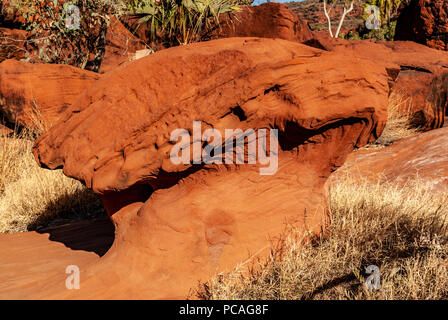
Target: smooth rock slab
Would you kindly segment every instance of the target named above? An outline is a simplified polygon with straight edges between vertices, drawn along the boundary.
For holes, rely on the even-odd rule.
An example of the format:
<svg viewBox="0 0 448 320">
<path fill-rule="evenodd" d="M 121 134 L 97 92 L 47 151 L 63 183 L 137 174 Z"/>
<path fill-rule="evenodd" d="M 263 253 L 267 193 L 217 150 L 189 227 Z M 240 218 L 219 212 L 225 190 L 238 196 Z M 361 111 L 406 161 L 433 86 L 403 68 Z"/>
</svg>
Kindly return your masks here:
<svg viewBox="0 0 448 320">
<path fill-rule="evenodd" d="M 403 139 L 389 146 L 377 150 L 373 149 L 361 150 L 350 154 L 347 159 L 346 163 L 331 176 L 331 181 L 337 180 L 338 177 L 347 174 L 355 177 L 364 177 L 373 182 L 384 181 L 401 184 L 405 183 L 410 179 L 412 180 L 417 179 L 426 185 L 428 189 L 438 192 L 446 193 L 448 189 L 448 153 L 444 150 L 448 144 L 448 127 L 445 127 Z"/>
<path fill-rule="evenodd" d="M 57 122 L 63 113 L 78 96 L 82 92 L 101 77 L 96 73 L 80 69 L 72 66 L 51 64 L 33 64 L 11 59 L 0 62 L 0 112 L 10 123 L 16 123 L 20 126 L 36 129 L 42 124 L 44 129 L 48 129 Z"/>
<path fill-rule="evenodd" d="M 116 227 L 115 242 L 107 254 L 87 270 L 82 289 L 66 296 L 73 298 L 185 298 L 191 288 L 218 272 L 227 270 L 241 262 L 249 263 L 255 256 L 263 256 L 287 227 L 294 226 L 312 236 L 324 233 L 328 215 L 323 186 L 331 172 L 341 165 L 353 148 L 374 140 L 381 134 L 387 115 L 388 84 L 390 78 L 384 65 L 367 60 L 350 58 L 347 53 L 338 54 L 279 39 L 230 38 L 164 50 L 119 68 L 105 76 L 80 96 L 61 121 L 35 143 L 34 154 L 41 165 L 51 169 L 63 168 L 65 174 L 80 180 L 102 196 Z M 193 121 L 202 121 L 203 129 L 213 128 L 222 132 L 226 129 L 278 129 L 278 171 L 272 175 L 260 175 L 261 164 L 174 164 L 169 157 L 173 144 L 169 135 L 177 128 L 193 131 Z"/>
</svg>

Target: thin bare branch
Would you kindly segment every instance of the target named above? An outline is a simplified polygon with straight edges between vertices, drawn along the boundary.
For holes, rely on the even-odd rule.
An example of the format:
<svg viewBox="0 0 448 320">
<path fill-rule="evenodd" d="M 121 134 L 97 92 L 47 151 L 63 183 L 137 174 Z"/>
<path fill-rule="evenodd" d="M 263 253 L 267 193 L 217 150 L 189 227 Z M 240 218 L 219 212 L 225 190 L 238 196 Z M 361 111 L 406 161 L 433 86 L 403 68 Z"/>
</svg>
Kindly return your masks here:
<svg viewBox="0 0 448 320">
<path fill-rule="evenodd" d="M 329 15 L 329 11 L 327 9 L 327 0 L 324 0 L 324 12 L 328 22 L 328 29 L 331 37 L 333 37 L 332 27 L 331 24 L 331 20 Z M 330 10 L 331 12 L 331 9 Z"/>
<path fill-rule="evenodd" d="M 347 11 L 347 9 L 344 5 L 344 11 L 342 16 L 340 20 L 338 28 L 334 37 L 336 38 L 338 37 L 343 23 L 347 14 L 351 12 L 354 8 L 354 0 L 352 0 L 349 8 Z"/>
</svg>

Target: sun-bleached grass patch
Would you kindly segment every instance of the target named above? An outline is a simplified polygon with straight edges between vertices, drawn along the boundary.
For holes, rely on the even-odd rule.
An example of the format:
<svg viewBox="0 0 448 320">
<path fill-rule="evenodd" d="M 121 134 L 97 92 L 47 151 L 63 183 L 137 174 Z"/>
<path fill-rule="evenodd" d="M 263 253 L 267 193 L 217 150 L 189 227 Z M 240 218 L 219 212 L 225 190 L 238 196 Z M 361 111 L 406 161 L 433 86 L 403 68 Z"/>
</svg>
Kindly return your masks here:
<svg viewBox="0 0 448 320">
<path fill-rule="evenodd" d="M 303 236 L 292 231 L 285 236 L 285 240 L 276 245 L 267 259 L 261 259 L 250 266 L 240 266 L 231 272 L 218 275 L 197 289 L 196 296 L 203 299 L 448 299 L 448 229 L 447 225 L 448 207 L 446 195 L 432 193 L 419 180 L 410 181 L 403 187 L 386 183 L 373 183 L 345 177 L 331 187 L 329 202 L 331 222 L 326 239 L 317 239 L 306 245 L 300 245 Z M 365 272 L 368 265 L 377 265 L 380 270 L 380 290 L 368 290 L 365 283 L 368 276 Z"/>
<path fill-rule="evenodd" d="M 21 232 L 35 229 L 42 225 L 52 224 L 57 220 L 61 222 L 99 216 L 105 214 L 100 199 L 79 182 L 64 175 L 61 170 L 52 171 L 40 168 L 37 164 L 31 152 L 35 135 L 24 131 L 11 137 L 0 137 L 0 233 L 8 233 Z"/>
<path fill-rule="evenodd" d="M 393 92 L 389 98 L 388 111 L 388 116 L 386 125 L 380 137 L 375 142 L 364 147 L 365 148 L 381 148 L 401 139 L 417 134 L 422 131 L 413 124 L 414 116 L 411 110 L 412 103 L 411 98 L 402 96 L 404 95 Z"/>
</svg>

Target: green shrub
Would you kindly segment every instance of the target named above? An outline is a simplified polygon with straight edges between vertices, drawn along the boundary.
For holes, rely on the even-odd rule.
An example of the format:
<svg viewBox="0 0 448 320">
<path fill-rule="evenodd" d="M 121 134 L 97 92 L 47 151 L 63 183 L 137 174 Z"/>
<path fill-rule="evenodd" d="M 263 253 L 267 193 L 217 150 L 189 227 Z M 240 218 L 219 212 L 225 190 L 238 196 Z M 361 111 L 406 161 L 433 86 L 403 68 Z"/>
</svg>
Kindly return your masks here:
<svg viewBox="0 0 448 320">
<path fill-rule="evenodd" d="M 143 14 L 140 24 L 148 23 L 150 28 L 151 40 L 162 42 L 166 47 L 205 40 L 218 24 L 218 15 L 238 10 L 240 4 L 250 4 L 253 0 L 74 0 L 62 4 L 60 0 L 12 0 L 12 6 L 25 21 L 23 28 L 31 32 L 31 37 L 26 46 L 27 51 L 26 56 L 28 60 L 49 63 L 68 64 L 98 72 L 105 51 L 106 33 L 112 15 L 119 16 L 125 13 Z M 75 5 L 79 9 L 80 23 L 79 28 L 68 28 L 66 24 L 71 15 L 68 11 L 69 5 Z"/>
<path fill-rule="evenodd" d="M 396 21 L 391 21 L 389 27 L 386 25 L 379 29 L 368 30 L 368 32 L 366 32 L 360 37 L 363 39 L 373 39 L 379 41 L 393 41 L 394 39 L 396 25 Z"/>
<path fill-rule="evenodd" d="M 347 35 L 346 34 L 345 39 L 350 40 L 361 40 L 360 36 L 359 36 L 358 32 L 353 31 L 349 31 Z"/>
<path fill-rule="evenodd" d="M 62 4 L 57 0 L 14 0 L 12 5 L 23 18 L 25 22 L 23 28 L 31 32 L 31 39 L 27 44 L 27 58 L 36 57 L 43 62 L 50 63 L 68 64 L 97 71 L 101 63 L 104 50 L 106 32 L 111 14 L 119 14 L 123 4 L 118 0 L 74 0 L 69 3 Z M 68 28 L 66 22 L 69 18 L 68 5 L 76 5 L 79 9 L 79 28 Z"/>
<path fill-rule="evenodd" d="M 244 4 L 249 4 L 253 1 L 243 0 L 130 0 L 128 4 L 131 12 L 144 15 L 138 22 L 142 24 L 147 23 L 149 26 L 151 36 L 153 41 L 160 40 L 167 46 L 172 46 L 194 42 L 198 42 L 207 38 L 209 34 L 219 22 L 217 17 L 221 14 L 239 10 L 239 5 Z"/>
</svg>

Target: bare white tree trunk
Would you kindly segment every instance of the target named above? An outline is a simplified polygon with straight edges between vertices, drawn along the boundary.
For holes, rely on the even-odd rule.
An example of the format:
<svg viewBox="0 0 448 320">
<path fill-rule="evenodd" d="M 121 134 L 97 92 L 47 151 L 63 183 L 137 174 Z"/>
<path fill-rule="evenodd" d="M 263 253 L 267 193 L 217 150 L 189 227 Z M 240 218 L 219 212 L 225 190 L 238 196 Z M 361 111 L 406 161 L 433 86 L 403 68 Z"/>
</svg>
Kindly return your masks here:
<svg viewBox="0 0 448 320">
<path fill-rule="evenodd" d="M 324 0 L 324 12 L 328 22 L 328 29 L 331 37 L 333 37 L 331 22 L 331 20 L 329 14 L 331 10 L 331 7 L 329 12 L 328 10 L 327 12 L 327 0 Z"/>
<path fill-rule="evenodd" d="M 352 0 L 349 9 L 347 9 L 344 5 L 344 11 L 339 23 L 336 33 L 333 35 L 331 23 L 331 19 L 329 15 L 331 11 L 331 6 L 329 11 L 328 9 L 327 11 L 327 0 L 323 0 L 324 6 L 324 13 L 327 19 L 329 32 L 331 37 L 336 38 L 338 37 L 342 26 L 345 19 L 346 15 L 354 9 L 354 0 Z"/>
<path fill-rule="evenodd" d="M 335 35 L 335 37 L 336 39 L 339 35 L 342 25 L 347 14 L 353 10 L 354 6 L 354 0 L 352 0 L 349 8 L 347 11 L 347 9 L 344 5 L 344 11 L 339 23 L 339 25 Z"/>
</svg>

